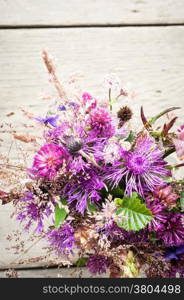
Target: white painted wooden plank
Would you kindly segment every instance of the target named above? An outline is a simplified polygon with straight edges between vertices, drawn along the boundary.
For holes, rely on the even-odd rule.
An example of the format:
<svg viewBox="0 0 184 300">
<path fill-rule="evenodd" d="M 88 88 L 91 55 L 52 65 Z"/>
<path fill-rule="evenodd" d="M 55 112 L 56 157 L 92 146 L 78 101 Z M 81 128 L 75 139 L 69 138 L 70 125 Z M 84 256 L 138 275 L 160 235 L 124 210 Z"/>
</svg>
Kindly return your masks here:
<svg viewBox="0 0 184 300">
<path fill-rule="evenodd" d="M 82 71 L 86 76 L 80 80 L 81 86 L 96 96 L 104 94 L 104 89 L 100 86 L 103 79 L 103 75 L 110 72 L 116 73 L 126 85 L 128 81 L 137 94 L 136 100 L 145 107 L 145 112 L 149 117 L 154 114 L 169 106 L 182 106 L 184 97 L 184 59 L 183 55 L 184 41 L 184 27 L 180 27 L 144 28 L 97 28 L 79 29 L 1 30 L 0 35 L 1 46 L 0 51 L 0 108 L 1 120 L 8 112 L 15 111 L 17 106 L 22 105 L 26 106 L 32 113 L 41 114 L 45 108 L 45 103 L 38 100 L 39 96 L 44 89 L 48 88 L 47 78 L 47 74 L 44 69 L 40 55 L 40 51 L 44 47 L 48 48 L 53 55 L 57 58 L 58 68 L 61 79 L 65 79 L 70 73 L 77 71 Z M 10 262 L 15 261 L 17 257 L 5 249 L 8 245 L 6 239 L 6 235 L 19 226 L 15 220 L 9 220 L 9 215 L 11 211 L 11 205 L 0 207 L 0 238 L 1 268 L 10 264 Z M 16 111 L 15 115 L 11 117 L 21 132 L 21 121 L 20 114 Z M 40 255 L 40 245 L 31 249 L 29 254 L 31 258 Z M 11 140 L 7 137 L 6 148 L 0 149 L 0 151 L 7 151 Z M 183 116 L 183 109 L 179 114 Z"/>
<path fill-rule="evenodd" d="M 184 5 L 183 0 L 136 0 L 71 0 L 67 1 L 63 0 L 23 0 L 25 1 L 17 0 L 0 0 L 0 8 L 1 12 L 0 23 L 1 26 L 15 26 L 20 25 L 24 26 L 37 25 L 87 25 L 85 24 L 92 25 L 97 24 L 101 25 L 118 24 L 165 24 L 178 23 L 180 24 L 184 22 Z"/>
<path fill-rule="evenodd" d="M 71 73 L 80 72 L 85 76 L 79 80 L 83 89 L 88 89 L 96 95 L 101 94 L 105 91 L 101 85 L 105 74 L 111 72 L 116 73 L 120 78 L 123 85 L 129 83 L 137 94 L 137 99 L 145 106 L 145 110 L 151 112 L 150 106 L 157 104 L 156 112 L 164 108 L 169 104 L 173 104 L 173 98 L 176 105 L 181 105 L 184 94 L 184 59 L 183 55 L 184 45 L 184 27 L 180 26 L 179 27 L 145 28 L 87 28 L 75 29 L 1 30 L 0 35 L 1 44 L 0 51 L 0 112 L 4 114 L 11 111 L 17 106 L 22 105 L 28 106 L 32 112 L 44 105 L 39 99 L 44 90 L 48 92 L 51 86 L 47 83 L 48 77 L 42 62 L 41 53 L 42 48 L 47 48 L 53 55 L 56 59 L 59 74 L 61 79 L 65 80 Z M 18 119 L 15 114 L 12 118 Z"/>
</svg>

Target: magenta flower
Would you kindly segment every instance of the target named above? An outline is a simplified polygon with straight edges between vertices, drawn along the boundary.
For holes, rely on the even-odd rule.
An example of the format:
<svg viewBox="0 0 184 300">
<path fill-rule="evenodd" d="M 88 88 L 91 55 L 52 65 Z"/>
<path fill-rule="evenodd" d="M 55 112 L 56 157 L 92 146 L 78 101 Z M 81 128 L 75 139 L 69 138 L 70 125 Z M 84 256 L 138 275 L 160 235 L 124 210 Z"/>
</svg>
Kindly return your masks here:
<svg viewBox="0 0 184 300">
<path fill-rule="evenodd" d="M 97 108 L 93 110 L 92 110 L 90 114 L 88 121 L 87 119 L 87 124 L 90 126 L 91 132 L 93 135 L 103 137 L 109 138 L 114 135 L 115 131 L 115 129 L 112 123 L 112 119 L 108 111 L 103 108 Z"/>
<path fill-rule="evenodd" d="M 154 143 L 153 139 L 148 136 L 142 136 L 137 139 L 136 144 L 133 151 L 122 151 L 122 162 L 117 162 L 112 166 L 106 168 L 106 179 L 111 185 L 113 187 L 117 186 L 121 180 L 125 180 L 125 194 L 131 195 L 133 191 L 138 193 L 143 197 L 145 191 L 152 191 L 158 186 L 162 186 L 164 183 L 164 177 L 172 175 L 170 171 L 166 169 L 167 163 L 163 160 L 162 156 L 162 152 Z"/>
<path fill-rule="evenodd" d="M 88 270 L 93 274 L 97 274 L 97 273 L 99 274 L 106 273 L 107 269 L 110 265 L 109 259 L 104 256 L 100 255 L 91 255 L 88 260 L 87 263 Z"/>
<path fill-rule="evenodd" d="M 90 95 L 89 93 L 85 92 L 82 94 L 83 103 L 86 107 L 88 112 L 92 109 L 96 108 L 97 104 L 97 100 Z"/>
<path fill-rule="evenodd" d="M 163 228 L 159 231 L 157 232 L 157 236 L 164 241 L 165 245 L 168 246 L 179 246 L 183 244 L 184 244 L 184 226 L 182 220 L 182 215 L 179 213 L 177 213 L 171 212 L 167 214 L 167 222 L 165 222 Z"/>
<path fill-rule="evenodd" d="M 35 155 L 33 164 L 32 173 L 39 176 L 49 178 L 47 179 L 52 179 L 57 174 L 57 170 L 62 166 L 63 162 L 67 159 L 68 155 L 68 154 L 64 147 L 54 144 L 45 144 L 45 145 L 41 147 L 37 154 Z"/>
</svg>

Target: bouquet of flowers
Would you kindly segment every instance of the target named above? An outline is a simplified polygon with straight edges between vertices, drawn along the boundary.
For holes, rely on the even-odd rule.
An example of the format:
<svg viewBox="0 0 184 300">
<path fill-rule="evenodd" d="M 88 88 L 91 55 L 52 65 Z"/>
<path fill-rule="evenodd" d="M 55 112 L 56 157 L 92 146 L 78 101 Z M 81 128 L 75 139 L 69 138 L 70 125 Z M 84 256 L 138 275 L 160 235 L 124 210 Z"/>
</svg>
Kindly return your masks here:
<svg viewBox="0 0 184 300">
<path fill-rule="evenodd" d="M 69 97 L 58 78 L 53 61 L 46 51 L 43 51 L 43 58 L 52 82 L 58 93 L 58 100 L 49 109 L 45 116 L 36 116 L 34 121 L 43 127 L 41 142 L 37 148 L 31 164 L 26 170 L 26 178 L 16 190 L 5 191 L 1 190 L 0 195 L 3 204 L 12 201 L 15 207 L 15 216 L 23 225 L 23 230 L 36 232 L 47 241 L 50 248 L 59 256 L 65 255 L 68 259 L 72 256 L 77 255 L 77 266 L 86 266 L 92 274 L 107 274 L 111 277 L 138 277 L 142 268 L 147 277 L 184 277 L 184 180 L 176 180 L 172 174 L 174 170 L 184 165 L 180 160 L 176 166 L 170 165 L 166 160 L 169 155 L 175 152 L 181 161 L 184 157 L 184 125 L 175 132 L 171 131 L 177 118 L 173 111 L 179 107 L 170 108 L 147 120 L 142 107 L 140 113 L 141 127 L 130 125 L 134 117 L 134 110 L 127 103 L 128 93 L 125 89 L 119 88 L 118 78 L 110 76 L 105 79 L 107 87 L 107 99 L 101 102 L 87 92 L 82 92 Z M 156 121 L 167 114 L 168 120 L 161 127 L 155 126 Z M 121 104 L 114 113 L 114 107 L 117 101 Z"/>
</svg>

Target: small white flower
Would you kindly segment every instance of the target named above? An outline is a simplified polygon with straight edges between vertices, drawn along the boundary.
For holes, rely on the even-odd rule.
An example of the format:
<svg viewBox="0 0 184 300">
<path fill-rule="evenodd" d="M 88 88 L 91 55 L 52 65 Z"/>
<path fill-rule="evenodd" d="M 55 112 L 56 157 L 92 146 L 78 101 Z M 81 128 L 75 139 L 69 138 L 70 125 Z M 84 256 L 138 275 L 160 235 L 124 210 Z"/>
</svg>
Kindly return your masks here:
<svg viewBox="0 0 184 300">
<path fill-rule="evenodd" d="M 109 144 L 105 146 L 104 151 L 104 157 L 105 163 L 113 163 L 114 161 L 119 159 L 120 158 L 119 147 L 116 143 L 114 143 L 110 142 Z"/>
<path fill-rule="evenodd" d="M 107 74 L 104 78 L 104 86 L 109 89 L 116 89 L 114 90 L 120 89 L 120 80 L 118 76 L 116 74 L 112 73 L 111 74 Z"/>
</svg>

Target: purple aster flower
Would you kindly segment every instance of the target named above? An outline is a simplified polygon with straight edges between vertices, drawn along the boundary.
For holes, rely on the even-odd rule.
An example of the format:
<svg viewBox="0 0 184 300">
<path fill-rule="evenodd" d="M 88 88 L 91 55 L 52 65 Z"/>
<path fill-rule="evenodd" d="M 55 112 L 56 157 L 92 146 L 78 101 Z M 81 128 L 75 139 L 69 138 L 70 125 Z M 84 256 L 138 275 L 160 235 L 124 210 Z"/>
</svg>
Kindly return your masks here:
<svg viewBox="0 0 184 300">
<path fill-rule="evenodd" d="M 122 151 L 122 162 L 118 161 L 111 166 L 106 168 L 106 179 L 111 185 L 113 187 L 117 186 L 121 180 L 124 180 L 126 185 L 125 194 L 130 195 L 135 191 L 143 197 L 145 190 L 153 191 L 157 185 L 158 186 L 163 185 L 164 181 L 164 177 L 171 175 L 170 171 L 165 168 L 167 164 L 162 158 L 163 153 L 156 146 L 152 138 L 146 135 L 138 137 L 133 151 Z"/>
<path fill-rule="evenodd" d="M 77 211 L 83 214 L 87 206 L 87 202 L 88 200 L 92 202 L 93 203 L 98 202 L 101 198 L 100 194 L 100 190 L 105 186 L 100 176 L 95 170 L 90 168 L 88 171 L 88 169 L 84 172 L 82 172 L 76 175 L 73 179 L 71 178 L 69 182 L 64 187 L 62 196 L 67 199 L 68 204 L 72 207 L 75 206 Z"/>
<path fill-rule="evenodd" d="M 57 170 L 61 167 L 64 161 L 68 158 L 68 154 L 64 147 L 54 144 L 44 144 L 46 145 L 42 146 L 35 156 L 32 169 L 31 168 L 30 173 L 35 174 L 39 176 L 45 177 L 49 179 L 52 179 L 57 174 Z"/>
<path fill-rule="evenodd" d="M 92 110 L 89 117 L 87 121 L 87 125 L 89 125 L 91 129 L 90 134 L 96 136 L 104 137 L 109 138 L 113 136 L 115 132 L 115 128 L 112 123 L 112 119 L 111 116 L 108 111 L 103 108 L 97 108 L 93 110 Z"/>
<path fill-rule="evenodd" d="M 61 138 L 66 131 L 70 129 L 70 126 L 67 121 L 63 121 L 65 122 L 62 122 L 62 124 L 53 129 L 52 129 L 47 132 L 46 131 L 45 137 L 46 139 L 51 141 L 55 141 Z"/>
<path fill-rule="evenodd" d="M 165 222 L 163 228 L 159 231 L 157 232 L 157 236 L 164 241 L 165 245 L 168 246 L 179 246 L 183 244 L 184 244 L 184 228 L 182 220 L 182 215 L 179 213 L 177 213 L 171 212 L 167 214 L 167 222 Z"/>
<path fill-rule="evenodd" d="M 57 254 L 61 254 L 63 253 L 65 254 L 71 252 L 75 245 L 74 232 L 74 231 L 73 227 L 69 224 L 65 223 L 60 228 L 52 230 L 47 233 L 47 237 L 50 244 L 55 250 Z"/>
<path fill-rule="evenodd" d="M 54 127 L 58 126 L 57 125 L 57 121 L 59 117 L 59 115 L 55 115 L 57 116 L 46 116 L 45 118 L 39 117 L 34 118 L 41 123 L 48 124 L 48 123 Z"/>
<path fill-rule="evenodd" d="M 160 204 L 159 199 L 148 199 L 146 200 L 148 208 L 150 208 L 151 211 L 153 215 L 153 219 L 151 221 L 148 225 L 148 231 L 151 232 L 156 232 L 164 228 L 164 223 L 167 222 L 167 215 L 163 212 L 165 208 L 164 206 Z"/>
<path fill-rule="evenodd" d="M 88 270 L 93 274 L 99 274 L 106 273 L 107 270 L 110 265 L 109 259 L 107 257 L 100 255 L 91 255 L 88 259 L 87 264 Z"/>
<path fill-rule="evenodd" d="M 49 202 L 45 201 L 41 201 L 39 202 L 37 197 L 31 192 L 26 192 L 24 196 L 20 199 L 20 212 L 17 216 L 17 221 L 18 219 L 21 223 L 22 222 L 28 221 L 25 226 L 24 229 L 28 231 L 33 223 L 33 222 L 37 223 L 37 228 L 36 226 L 35 232 L 41 232 L 43 229 L 43 222 L 44 218 L 50 216 L 52 212 L 52 201 Z"/>
</svg>

